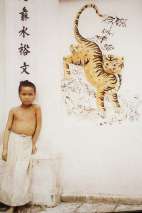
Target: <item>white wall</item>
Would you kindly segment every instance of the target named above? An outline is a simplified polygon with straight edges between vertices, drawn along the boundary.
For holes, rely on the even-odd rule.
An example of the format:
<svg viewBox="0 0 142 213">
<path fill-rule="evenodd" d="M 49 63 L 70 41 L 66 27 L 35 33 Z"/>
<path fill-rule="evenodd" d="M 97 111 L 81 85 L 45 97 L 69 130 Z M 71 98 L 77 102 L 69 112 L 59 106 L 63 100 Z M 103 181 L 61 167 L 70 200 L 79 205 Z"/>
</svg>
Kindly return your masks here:
<svg viewBox="0 0 142 213">
<path fill-rule="evenodd" d="M 5 92 L 4 88 L 5 86 L 5 8 L 4 1 L 2 0 L 0 0 L 0 12 L 1 16 L 0 21 L 0 48 L 1 46 L 0 51 L 0 80 L 1 78 L 0 83 L 0 103 L 3 103 L 4 104 L 5 100 L 4 96 Z M 3 126 L 3 120 L 4 106 L 5 105 L 1 105 L 0 114 L 1 121 L 0 126 L 0 132 L 2 133 Z M 2 134 L 0 133 L 0 138 Z"/>
<path fill-rule="evenodd" d="M 30 41 L 32 48 L 32 53 L 29 59 L 32 67 L 32 73 L 28 78 L 36 83 L 38 90 L 37 102 L 41 104 L 43 115 L 43 126 L 39 142 L 39 149 L 48 156 L 52 151 L 62 153 L 63 159 L 63 192 L 66 194 L 77 194 L 98 193 L 118 195 L 135 196 L 142 196 L 141 185 L 142 174 L 141 165 L 142 157 L 141 152 L 142 148 L 141 129 L 141 121 L 137 122 L 129 122 L 119 125 L 105 126 L 99 127 L 93 121 L 74 116 L 69 116 L 66 111 L 63 101 L 62 94 L 60 86 L 63 73 L 62 62 L 62 57 L 68 53 L 68 46 L 74 41 L 73 37 L 72 20 L 80 6 L 89 1 L 73 1 L 58 3 L 58 0 L 29 0 L 27 3 L 31 13 L 31 20 L 29 24 L 32 36 Z M 141 95 L 141 67 L 142 55 L 141 57 L 142 30 L 141 26 L 142 20 L 141 10 L 142 6 L 141 0 L 132 1 L 128 0 L 98 0 L 96 2 L 99 8 L 107 14 L 112 15 L 116 15 L 128 18 L 128 25 L 125 31 L 116 34 L 118 37 L 114 39 L 116 43 L 116 52 L 125 56 L 126 58 L 125 72 L 123 76 L 123 90 L 130 90 Z M 5 96 L 6 102 L 4 107 L 4 111 L 5 118 L 10 107 L 15 106 L 18 102 L 17 88 L 21 76 L 18 72 L 17 66 L 19 65 L 20 59 L 16 50 L 18 44 L 18 40 L 16 34 L 19 28 L 19 24 L 16 13 L 21 8 L 22 0 L 15 4 L 15 0 L 5 0 L 6 6 L 6 49 L 5 47 L 6 54 L 5 73 L 6 77 L 4 90 L 6 94 Z M 85 35 L 90 35 L 94 29 L 95 21 L 95 17 L 91 11 L 89 16 L 83 17 L 81 21 L 81 32 Z M 86 34 L 86 28 L 88 33 Z"/>
</svg>

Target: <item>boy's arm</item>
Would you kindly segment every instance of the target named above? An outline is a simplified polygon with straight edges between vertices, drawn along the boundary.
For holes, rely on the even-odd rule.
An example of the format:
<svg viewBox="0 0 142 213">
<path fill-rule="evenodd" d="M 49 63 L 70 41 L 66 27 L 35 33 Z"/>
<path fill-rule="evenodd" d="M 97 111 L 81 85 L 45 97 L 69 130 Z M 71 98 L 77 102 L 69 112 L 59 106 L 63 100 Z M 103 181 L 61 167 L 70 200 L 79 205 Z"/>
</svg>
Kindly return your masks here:
<svg viewBox="0 0 142 213">
<path fill-rule="evenodd" d="M 14 112 L 13 114 L 13 110 L 14 109 L 10 110 L 7 122 L 6 127 L 4 131 L 3 138 L 3 146 L 2 159 L 6 161 L 7 159 L 8 145 L 9 135 L 10 131 L 9 130 L 11 129 L 13 120 Z"/>
<path fill-rule="evenodd" d="M 33 147 L 32 151 L 33 155 L 36 151 L 36 145 L 37 139 L 39 135 L 41 128 L 41 122 L 42 118 L 41 114 L 41 110 L 39 106 L 36 106 L 36 128 L 34 134 L 32 138 L 32 143 Z"/>
</svg>

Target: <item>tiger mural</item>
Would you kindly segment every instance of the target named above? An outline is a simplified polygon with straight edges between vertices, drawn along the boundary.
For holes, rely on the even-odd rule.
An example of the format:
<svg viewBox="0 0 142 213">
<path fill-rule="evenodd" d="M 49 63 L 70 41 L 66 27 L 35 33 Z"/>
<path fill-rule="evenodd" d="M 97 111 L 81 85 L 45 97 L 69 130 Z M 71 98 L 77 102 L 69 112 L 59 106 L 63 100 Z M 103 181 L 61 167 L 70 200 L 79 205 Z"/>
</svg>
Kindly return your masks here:
<svg viewBox="0 0 142 213">
<path fill-rule="evenodd" d="M 124 65 L 124 61 L 123 57 L 118 57 L 111 55 L 106 56 L 106 55 L 103 56 L 102 52 L 98 44 L 97 44 L 93 41 L 91 41 L 81 35 L 79 31 L 78 26 L 80 16 L 84 10 L 88 8 L 92 8 L 95 9 L 96 13 L 98 16 L 106 18 L 106 17 L 99 13 L 99 12 L 95 4 L 87 4 L 82 7 L 77 14 L 74 23 L 74 33 L 77 44 L 75 45 L 71 45 L 70 48 L 71 55 L 67 56 L 63 58 L 64 68 L 64 75 L 65 79 L 69 79 L 70 77 L 70 72 L 69 65 L 71 64 L 83 66 L 86 78 L 96 89 L 96 101 L 97 107 L 99 111 L 104 112 L 105 111 L 104 100 L 105 95 L 108 95 L 112 103 L 115 108 L 120 109 L 120 105 L 118 100 L 118 96 L 117 94 L 121 84 L 121 72 Z"/>
</svg>

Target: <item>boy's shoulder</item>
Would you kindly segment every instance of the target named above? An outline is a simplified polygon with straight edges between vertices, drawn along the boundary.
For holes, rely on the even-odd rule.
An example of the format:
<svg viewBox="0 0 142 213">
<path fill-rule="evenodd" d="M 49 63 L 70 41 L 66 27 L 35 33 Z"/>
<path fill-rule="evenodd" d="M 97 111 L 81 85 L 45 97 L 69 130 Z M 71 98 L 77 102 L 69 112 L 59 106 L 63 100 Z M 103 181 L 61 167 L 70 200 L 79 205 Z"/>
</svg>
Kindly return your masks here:
<svg viewBox="0 0 142 213">
<path fill-rule="evenodd" d="M 40 105 L 36 104 L 33 104 L 33 108 L 36 110 L 40 110 Z"/>
<path fill-rule="evenodd" d="M 20 108 L 20 106 L 16 106 L 18 107 L 12 107 L 10 110 L 11 113 L 17 112 Z"/>
</svg>

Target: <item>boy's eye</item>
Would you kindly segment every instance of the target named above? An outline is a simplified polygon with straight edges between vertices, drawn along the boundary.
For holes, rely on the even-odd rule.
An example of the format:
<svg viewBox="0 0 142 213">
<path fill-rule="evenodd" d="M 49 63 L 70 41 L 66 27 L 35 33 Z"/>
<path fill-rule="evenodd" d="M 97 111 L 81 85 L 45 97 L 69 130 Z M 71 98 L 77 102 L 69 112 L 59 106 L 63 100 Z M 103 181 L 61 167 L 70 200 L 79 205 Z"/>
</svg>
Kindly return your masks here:
<svg viewBox="0 0 142 213">
<path fill-rule="evenodd" d="M 34 94 L 31 93 L 27 93 L 29 94 L 25 93 L 22 93 L 23 96 L 27 96 L 25 95 L 32 96 Z"/>
<path fill-rule="evenodd" d="M 33 93 L 30 93 L 27 95 L 32 96 L 33 96 Z"/>
</svg>

